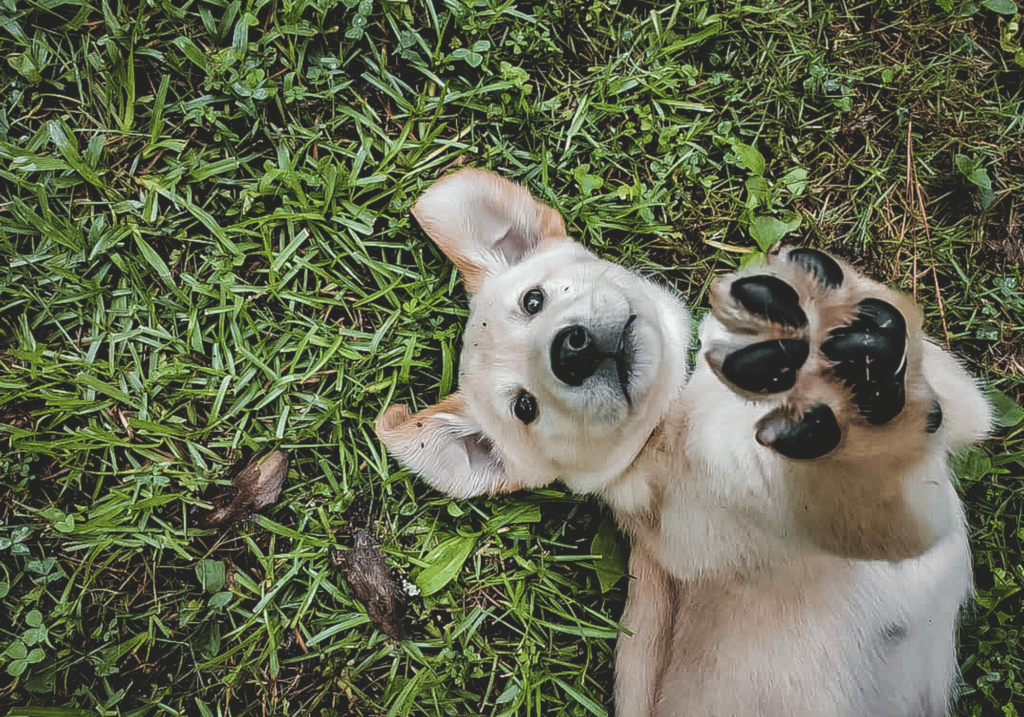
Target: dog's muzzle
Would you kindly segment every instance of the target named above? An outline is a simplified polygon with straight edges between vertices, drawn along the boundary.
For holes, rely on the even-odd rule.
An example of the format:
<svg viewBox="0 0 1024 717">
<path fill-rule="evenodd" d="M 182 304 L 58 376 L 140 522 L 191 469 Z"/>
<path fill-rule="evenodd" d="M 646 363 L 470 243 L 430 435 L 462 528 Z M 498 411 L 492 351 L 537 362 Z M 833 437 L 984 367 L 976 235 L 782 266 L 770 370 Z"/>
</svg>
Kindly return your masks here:
<svg viewBox="0 0 1024 717">
<path fill-rule="evenodd" d="M 576 387 L 580 386 L 597 372 L 605 360 L 614 362 L 619 383 L 626 400 L 630 399 L 628 390 L 629 372 L 632 353 L 629 338 L 630 330 L 637 315 L 631 315 L 625 324 L 620 334 L 610 341 L 601 341 L 584 326 L 575 325 L 564 328 L 557 333 L 551 345 L 550 354 L 551 369 L 557 379 L 570 386 Z"/>
</svg>

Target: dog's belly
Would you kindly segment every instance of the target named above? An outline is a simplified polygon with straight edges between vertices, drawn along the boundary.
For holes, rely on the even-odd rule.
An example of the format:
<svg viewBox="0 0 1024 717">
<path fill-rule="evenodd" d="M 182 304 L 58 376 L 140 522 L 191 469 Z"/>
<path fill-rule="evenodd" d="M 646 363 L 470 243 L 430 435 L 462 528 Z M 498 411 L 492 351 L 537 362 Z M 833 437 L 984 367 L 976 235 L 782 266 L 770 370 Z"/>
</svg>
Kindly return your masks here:
<svg viewBox="0 0 1024 717">
<path fill-rule="evenodd" d="M 897 563 L 852 561 L 821 554 L 797 556 L 785 566 L 683 584 L 675 620 L 675 636 L 658 703 L 657 717 L 737 715 L 919 717 L 947 715 L 950 688 L 955 678 L 954 632 L 958 608 L 970 593 L 970 563 L 965 532 L 958 531 L 918 558 Z"/>
</svg>

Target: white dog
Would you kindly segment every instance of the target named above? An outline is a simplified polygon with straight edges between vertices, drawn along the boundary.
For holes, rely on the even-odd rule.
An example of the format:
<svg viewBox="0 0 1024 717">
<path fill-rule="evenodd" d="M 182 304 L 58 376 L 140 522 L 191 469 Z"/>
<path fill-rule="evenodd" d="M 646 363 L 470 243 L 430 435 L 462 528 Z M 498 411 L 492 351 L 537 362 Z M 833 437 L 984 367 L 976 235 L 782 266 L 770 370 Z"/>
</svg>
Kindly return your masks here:
<svg viewBox="0 0 1024 717">
<path fill-rule="evenodd" d="M 405 406 L 391 406 L 376 423 L 377 433 L 398 461 L 455 498 L 534 487 L 560 479 L 575 491 L 602 496 L 633 540 L 630 589 L 617 656 L 615 705 L 619 717 L 768 715 L 920 717 L 948 715 L 956 672 L 954 635 L 957 611 L 972 590 L 970 557 L 962 510 L 950 478 L 947 454 L 986 436 L 990 409 L 975 383 L 953 358 L 923 336 L 918 312 L 909 300 L 815 249 L 782 249 L 764 265 L 723 279 L 712 288 L 712 314 L 700 325 L 700 353 L 692 374 L 685 362 L 691 335 L 688 312 L 676 294 L 595 255 L 567 237 L 561 216 L 520 187 L 487 172 L 466 169 L 441 179 L 418 200 L 412 214 L 460 271 L 471 298 L 457 393 L 412 416 Z"/>
</svg>

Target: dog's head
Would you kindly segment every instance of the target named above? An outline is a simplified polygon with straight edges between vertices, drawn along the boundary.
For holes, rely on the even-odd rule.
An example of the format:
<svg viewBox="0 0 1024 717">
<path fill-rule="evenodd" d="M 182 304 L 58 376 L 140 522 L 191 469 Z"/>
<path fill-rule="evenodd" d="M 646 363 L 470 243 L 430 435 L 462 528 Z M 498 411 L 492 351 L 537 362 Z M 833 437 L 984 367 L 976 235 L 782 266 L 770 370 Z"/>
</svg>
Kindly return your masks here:
<svg viewBox="0 0 1024 717">
<path fill-rule="evenodd" d="M 534 200 L 525 189 L 488 172 L 466 168 L 435 183 L 417 202 L 412 212 L 427 233 L 456 265 L 471 296 L 469 321 L 464 334 L 458 392 L 412 416 L 402 404 L 389 407 L 376 423 L 377 434 L 401 463 L 447 494 L 460 497 L 545 485 L 559 477 L 578 492 L 599 492 L 625 469 L 641 449 L 686 378 L 686 355 L 690 335 L 688 314 L 676 295 L 621 267 L 601 259 L 567 237 L 563 221 L 555 210 Z"/>
</svg>

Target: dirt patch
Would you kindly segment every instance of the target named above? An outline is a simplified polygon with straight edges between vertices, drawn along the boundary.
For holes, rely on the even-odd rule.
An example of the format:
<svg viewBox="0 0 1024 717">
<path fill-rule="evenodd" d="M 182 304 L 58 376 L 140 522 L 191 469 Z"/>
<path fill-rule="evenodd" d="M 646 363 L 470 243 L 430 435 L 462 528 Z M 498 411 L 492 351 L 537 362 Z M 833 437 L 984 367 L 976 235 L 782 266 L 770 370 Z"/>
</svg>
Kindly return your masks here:
<svg viewBox="0 0 1024 717">
<path fill-rule="evenodd" d="M 1020 267 L 1024 262 L 1024 217 L 1014 215 L 1012 205 L 1007 201 L 1007 209 L 1000 212 L 998 207 L 985 219 L 984 244 L 979 256 L 980 262 L 1003 270 L 1013 267 Z"/>
</svg>

